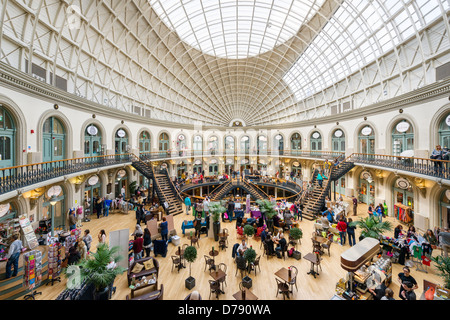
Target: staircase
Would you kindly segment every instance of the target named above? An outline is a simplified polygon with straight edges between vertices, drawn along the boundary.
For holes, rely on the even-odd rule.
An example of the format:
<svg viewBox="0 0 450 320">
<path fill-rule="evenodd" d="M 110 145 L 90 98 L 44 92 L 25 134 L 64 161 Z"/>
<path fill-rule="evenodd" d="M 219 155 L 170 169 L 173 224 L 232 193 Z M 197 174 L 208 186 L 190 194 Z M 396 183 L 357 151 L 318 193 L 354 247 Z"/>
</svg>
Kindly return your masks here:
<svg viewBox="0 0 450 320">
<path fill-rule="evenodd" d="M 317 169 L 314 173 L 312 180 L 313 186 L 314 186 L 311 197 L 304 202 L 303 218 L 311 221 L 316 219 L 316 217 L 320 212 L 325 201 L 326 196 L 328 195 L 331 187 L 331 179 L 323 180 L 323 187 L 321 188 L 316 178 L 318 173 Z"/>
<path fill-rule="evenodd" d="M 265 192 L 255 185 L 249 182 L 245 179 L 242 180 L 243 184 L 243 187 L 257 200 L 259 200 L 268 199 L 269 197 Z"/>
<path fill-rule="evenodd" d="M 164 207 L 164 203 L 166 200 L 169 205 L 168 214 L 177 215 L 183 213 L 182 198 L 180 194 L 176 190 L 169 178 L 167 171 L 155 173 L 152 166 L 147 164 L 142 161 L 138 160 L 132 162 L 132 166 L 149 180 L 150 178 L 153 182 L 154 188 L 159 200 L 160 205 Z"/>
<path fill-rule="evenodd" d="M 212 201 L 218 201 L 222 199 L 231 191 L 237 188 L 239 188 L 243 189 L 249 193 L 255 200 L 261 200 L 265 198 L 266 196 L 265 194 L 263 195 L 261 190 L 259 190 L 250 183 L 244 180 L 238 179 L 233 179 L 219 187 L 219 191 L 212 196 Z"/>
<path fill-rule="evenodd" d="M 332 171 L 331 178 L 332 181 L 336 181 L 343 177 L 344 176 L 351 170 L 355 167 L 355 164 L 352 162 L 347 161 L 343 161 Z"/>
<path fill-rule="evenodd" d="M 211 201 L 217 201 L 221 199 L 227 194 L 231 191 L 232 187 L 231 180 L 222 184 L 217 188 L 216 189 L 212 195 Z"/>
</svg>

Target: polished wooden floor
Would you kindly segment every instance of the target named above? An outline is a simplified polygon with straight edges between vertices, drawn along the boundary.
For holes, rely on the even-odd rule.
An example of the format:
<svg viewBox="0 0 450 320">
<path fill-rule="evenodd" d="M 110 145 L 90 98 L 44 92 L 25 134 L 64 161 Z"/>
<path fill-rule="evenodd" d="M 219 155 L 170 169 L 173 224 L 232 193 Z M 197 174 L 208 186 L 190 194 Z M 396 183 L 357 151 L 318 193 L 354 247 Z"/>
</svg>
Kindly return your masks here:
<svg viewBox="0 0 450 320">
<path fill-rule="evenodd" d="M 310 268 L 310 263 L 303 259 L 297 260 L 290 258 L 283 259 L 261 257 L 261 272 L 258 271 L 256 276 L 252 273 L 253 284 L 252 291 L 260 300 L 283 300 L 282 294 L 276 295 L 276 282 L 274 273 L 283 267 L 296 266 L 299 271 L 297 283 L 298 291 L 294 290 L 291 300 L 328 300 L 334 295 L 336 283 L 347 273 L 340 266 L 340 254 L 351 247 L 347 245 L 343 246 L 334 243 L 331 248 L 331 256 L 324 254 L 322 262 L 322 271 L 317 278 L 307 274 Z M 172 261 L 170 256 L 175 254 L 177 247 L 169 243 L 168 253 L 166 258 L 156 257 L 160 264 L 160 270 L 159 283 L 164 284 L 164 300 L 182 300 L 191 292 L 185 288 L 184 281 L 189 275 L 189 268 L 183 269 L 178 273 L 175 269 L 172 273 Z M 228 266 L 226 281 L 225 294 L 219 296 L 219 300 L 234 300 L 233 296 L 239 289 L 240 275 L 236 273 L 236 268 L 231 255 L 233 244 L 240 241 L 236 239 L 235 222 L 222 223 L 222 227 L 228 228 L 231 234 L 229 240 L 229 248 L 220 252 L 216 259 L 216 263 L 224 263 Z M 96 235 L 102 228 L 107 232 L 129 228 L 131 235 L 135 226 L 135 215 L 125 215 L 118 213 L 114 213 L 107 217 L 98 219 L 94 217 L 91 221 L 83 224 L 83 229 L 90 229 L 94 239 L 92 249 L 97 243 Z M 205 267 L 204 255 L 210 251 L 212 246 L 217 247 L 217 243 L 203 235 L 200 241 L 197 260 L 192 264 L 192 275 L 196 280 L 196 287 L 192 290 L 197 290 L 205 300 L 209 298 L 209 282 L 211 278 L 208 271 L 204 271 Z M 423 291 L 423 279 L 436 283 L 442 283 L 434 268 L 428 266 L 428 273 L 412 270 L 412 274 L 418 282 L 419 288 L 416 292 L 418 299 Z M 304 235 L 302 242 L 298 247 L 303 256 L 311 251 L 312 245 L 310 237 L 313 230 L 313 222 L 303 220 L 300 225 Z M 44 286 L 38 289 L 43 295 L 37 296 L 37 300 L 53 300 L 64 290 L 66 281 L 63 277 L 62 283 L 55 283 L 53 287 L 49 286 Z M 115 284 L 117 291 L 113 296 L 113 300 L 124 300 L 131 290 L 127 287 L 126 273 L 116 279 Z M 188 220 L 193 218 L 182 213 L 174 218 L 175 225 L 177 232 L 181 237 L 181 245 L 190 241 L 182 236 L 181 227 L 183 220 Z M 393 264 L 393 282 L 389 287 L 395 291 L 395 296 L 398 300 L 398 290 L 397 275 L 401 270 L 402 266 L 398 264 Z M 261 256 L 260 242 L 251 239 L 250 243 Z M 365 216 L 367 208 L 365 205 L 359 205 L 358 216 Z M 396 226 L 397 221 L 393 218 L 386 218 Z M 439 250 L 435 250 L 434 254 L 439 254 Z M 392 236 L 393 231 L 386 235 Z M 212 294 L 210 299 L 216 299 Z"/>
</svg>

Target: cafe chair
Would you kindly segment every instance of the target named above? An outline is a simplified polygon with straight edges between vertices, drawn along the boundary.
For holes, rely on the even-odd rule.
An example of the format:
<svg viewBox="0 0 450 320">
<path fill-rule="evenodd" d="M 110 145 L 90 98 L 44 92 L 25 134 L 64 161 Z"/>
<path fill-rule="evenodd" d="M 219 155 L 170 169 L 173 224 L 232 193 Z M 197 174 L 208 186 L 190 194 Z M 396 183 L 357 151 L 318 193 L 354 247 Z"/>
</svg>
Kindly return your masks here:
<svg viewBox="0 0 450 320">
<path fill-rule="evenodd" d="M 273 256 L 271 253 L 270 255 L 269 248 L 266 242 L 263 242 L 264 247 L 263 256 L 264 254 L 266 255 L 266 259 L 270 258 L 268 257 L 273 257 Z"/>
<path fill-rule="evenodd" d="M 205 267 L 204 271 L 206 271 L 207 267 L 210 270 L 214 264 L 214 260 L 209 256 L 208 255 L 204 255 L 205 261 Z"/>
<path fill-rule="evenodd" d="M 211 293 L 213 293 L 215 294 L 217 299 L 221 293 L 220 288 L 220 283 L 217 281 L 212 280 L 208 280 L 210 285 L 210 291 L 209 300 L 211 297 Z"/>
<path fill-rule="evenodd" d="M 330 238 L 326 243 L 322 244 L 322 248 L 325 249 L 327 249 L 329 257 L 330 255 L 330 249 L 331 245 L 333 242 Z"/>
<path fill-rule="evenodd" d="M 297 279 L 298 271 L 297 267 L 294 266 L 290 266 L 292 274 L 291 279 L 292 280 L 288 283 L 291 287 L 291 292 L 293 292 L 293 286 L 295 285 L 297 291 L 298 291 L 297 284 Z"/>
<path fill-rule="evenodd" d="M 199 246 L 199 238 L 194 236 L 191 238 L 191 245 L 193 246 L 197 245 L 198 248 Z"/>
<path fill-rule="evenodd" d="M 178 270 L 178 273 L 181 268 L 181 260 L 180 256 L 171 256 L 172 260 L 172 271 L 173 273 L 173 269 L 175 266 Z"/>
<path fill-rule="evenodd" d="M 279 293 L 283 294 L 283 300 L 285 300 L 286 296 L 289 298 L 289 286 L 287 283 L 283 282 L 277 278 L 275 278 L 275 279 L 277 283 L 277 296 L 276 294 L 277 298 Z"/>
<path fill-rule="evenodd" d="M 247 271 L 247 269 L 246 260 L 242 259 L 242 260 L 240 259 L 236 261 L 236 267 L 237 267 L 235 275 L 236 276 L 238 272 L 239 271 L 241 275 L 241 279 Z"/>
<path fill-rule="evenodd" d="M 218 265 L 218 269 L 222 270 L 225 274 L 226 274 L 227 270 L 227 265 L 223 263 L 221 263 Z M 226 275 L 225 276 L 217 281 L 221 284 L 222 284 L 222 289 L 224 283 L 227 287 L 226 279 Z"/>
<path fill-rule="evenodd" d="M 255 277 L 256 275 L 256 267 L 258 267 L 258 268 L 261 273 L 260 266 L 260 260 L 261 256 L 259 255 L 252 264 L 255 272 Z"/>
</svg>

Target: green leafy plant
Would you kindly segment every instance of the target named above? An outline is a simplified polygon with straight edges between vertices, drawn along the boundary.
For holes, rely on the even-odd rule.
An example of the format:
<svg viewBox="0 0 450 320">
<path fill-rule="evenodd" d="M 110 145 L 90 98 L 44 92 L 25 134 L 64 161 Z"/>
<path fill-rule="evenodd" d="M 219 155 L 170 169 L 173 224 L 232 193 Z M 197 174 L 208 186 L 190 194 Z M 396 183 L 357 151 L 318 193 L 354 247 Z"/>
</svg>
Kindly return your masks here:
<svg viewBox="0 0 450 320">
<path fill-rule="evenodd" d="M 379 218 L 371 217 L 362 218 L 358 221 L 351 222 L 349 226 L 355 226 L 361 229 L 361 236 L 366 239 L 367 237 L 372 238 L 379 239 L 381 235 L 385 232 L 392 230 L 392 224 L 388 221 L 380 222 Z"/>
<path fill-rule="evenodd" d="M 130 183 L 128 187 L 129 187 L 129 189 L 130 195 L 134 195 L 136 191 L 137 187 L 137 183 L 138 182 L 134 181 Z"/>
<path fill-rule="evenodd" d="M 251 237 L 255 234 L 255 230 L 253 226 L 249 225 L 245 225 L 243 231 L 243 233 L 249 238 Z"/>
<path fill-rule="evenodd" d="M 226 210 L 226 209 L 222 204 L 221 202 L 211 202 L 209 205 L 209 211 L 212 217 L 213 222 L 219 222 L 220 220 L 221 214 L 225 212 Z"/>
<path fill-rule="evenodd" d="M 245 249 L 244 256 L 245 260 L 250 264 L 254 262 L 256 258 L 256 253 L 254 249 L 250 247 L 246 251 Z"/>
<path fill-rule="evenodd" d="M 303 236 L 302 230 L 298 228 L 291 228 L 289 231 L 289 236 L 294 240 L 298 240 L 302 238 Z"/>
<path fill-rule="evenodd" d="M 190 263 L 189 277 L 191 277 L 191 264 L 196 260 L 197 256 L 197 251 L 195 247 L 193 246 L 189 246 L 184 250 L 184 254 L 183 255 L 185 260 Z"/>
<path fill-rule="evenodd" d="M 89 258 L 81 260 L 77 265 L 80 269 L 81 280 L 87 279 L 88 282 L 93 284 L 98 292 L 106 288 L 113 282 L 117 275 L 121 274 L 127 270 L 123 267 L 117 266 L 113 268 L 108 267 L 112 262 L 116 263 L 122 260 L 123 256 L 117 254 L 121 248 L 117 246 L 109 248 L 108 244 L 103 243 L 98 245 L 96 252 L 91 252 Z"/>
<path fill-rule="evenodd" d="M 435 264 L 436 267 L 439 272 L 440 278 L 441 276 L 444 280 L 444 286 L 446 289 L 450 289 L 450 257 L 437 256 L 435 257 L 431 257 L 431 259 Z"/>
<path fill-rule="evenodd" d="M 277 211 L 275 209 L 274 204 L 270 201 L 266 199 L 262 200 L 258 200 L 256 201 L 259 207 L 260 211 L 264 214 L 266 218 L 270 220 L 273 219 L 274 216 L 277 215 Z"/>
</svg>

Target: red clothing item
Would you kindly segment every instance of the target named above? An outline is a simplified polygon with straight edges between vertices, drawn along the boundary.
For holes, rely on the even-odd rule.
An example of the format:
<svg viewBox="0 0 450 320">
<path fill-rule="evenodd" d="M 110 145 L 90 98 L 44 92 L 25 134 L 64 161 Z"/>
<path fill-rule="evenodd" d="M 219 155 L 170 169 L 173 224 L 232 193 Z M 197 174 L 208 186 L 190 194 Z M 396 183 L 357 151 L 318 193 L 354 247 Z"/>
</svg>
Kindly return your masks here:
<svg viewBox="0 0 450 320">
<path fill-rule="evenodd" d="M 136 253 L 140 253 L 143 249 L 143 239 L 144 238 L 140 237 L 135 240 L 134 239 L 133 246 L 133 252 Z"/>
<path fill-rule="evenodd" d="M 342 232 L 346 232 L 347 228 L 347 223 L 346 223 L 343 221 L 339 221 L 339 224 L 338 222 L 337 227 L 338 231 Z"/>
</svg>

